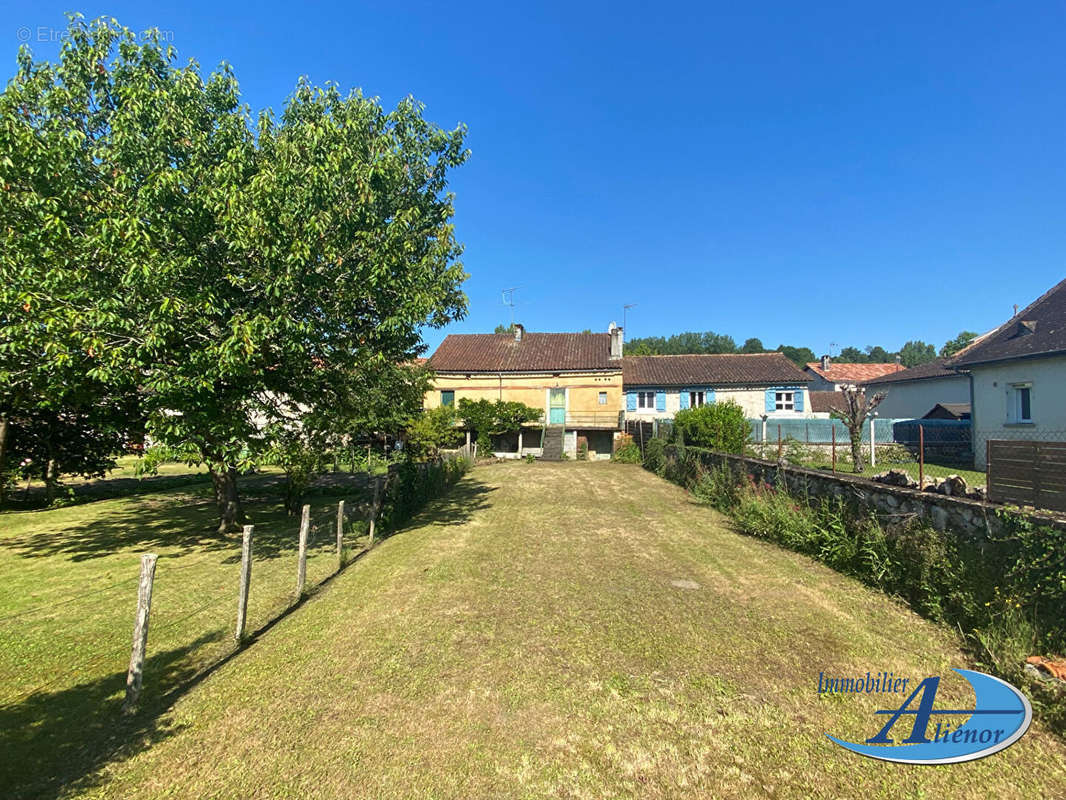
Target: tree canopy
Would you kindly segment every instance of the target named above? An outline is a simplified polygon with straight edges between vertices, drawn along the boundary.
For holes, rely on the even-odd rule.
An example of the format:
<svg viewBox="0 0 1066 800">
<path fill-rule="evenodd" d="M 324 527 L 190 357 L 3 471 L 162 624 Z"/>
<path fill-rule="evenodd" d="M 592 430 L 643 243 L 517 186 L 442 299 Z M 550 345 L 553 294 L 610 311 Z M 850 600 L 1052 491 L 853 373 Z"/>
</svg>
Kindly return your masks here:
<svg viewBox="0 0 1066 800">
<path fill-rule="evenodd" d="M 0 398 L 6 411 L 39 386 L 55 388 L 56 377 L 67 366 L 106 386 L 134 374 L 153 439 L 180 449 L 212 469 L 225 528 L 237 520 L 236 473 L 270 448 L 269 423 L 301 418 L 309 408 L 347 410 L 367 420 L 389 404 L 355 401 L 384 383 L 410 397 L 419 386 L 416 371 L 397 368 L 422 352 L 421 326 L 442 326 L 466 313 L 460 245 L 454 238 L 452 197 L 445 192 L 450 171 L 467 160 L 462 126 L 448 132 L 424 120 L 421 105 L 408 98 L 390 112 L 361 94 L 299 82 L 278 118 L 269 109 L 253 120 L 229 65 L 204 76 L 195 61 L 178 67 L 174 48 L 162 47 L 157 34 L 136 35 L 109 19 L 89 23 L 73 18 L 56 64 L 34 61 L 27 50 L 20 51 L 18 72 L 0 97 L 0 167 L 5 275 L 1 376 L 17 376 Z M 30 353 L 46 353 L 46 366 L 33 365 Z"/>
</svg>

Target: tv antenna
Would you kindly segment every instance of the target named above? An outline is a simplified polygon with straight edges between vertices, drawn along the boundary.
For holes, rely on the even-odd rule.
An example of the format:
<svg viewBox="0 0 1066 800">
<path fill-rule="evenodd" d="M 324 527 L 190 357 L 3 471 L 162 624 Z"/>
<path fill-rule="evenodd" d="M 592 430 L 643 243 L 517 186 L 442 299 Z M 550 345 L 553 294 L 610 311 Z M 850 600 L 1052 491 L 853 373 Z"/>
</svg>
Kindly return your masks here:
<svg viewBox="0 0 1066 800">
<path fill-rule="evenodd" d="M 513 330 L 514 322 L 514 309 L 515 305 L 514 298 L 514 294 L 519 287 L 511 287 L 502 290 L 502 303 L 510 308 L 510 326 Z"/>
<path fill-rule="evenodd" d="M 839 346 L 837 342 L 829 342 L 829 353 L 831 357 L 836 357 L 835 349 Z"/>
</svg>

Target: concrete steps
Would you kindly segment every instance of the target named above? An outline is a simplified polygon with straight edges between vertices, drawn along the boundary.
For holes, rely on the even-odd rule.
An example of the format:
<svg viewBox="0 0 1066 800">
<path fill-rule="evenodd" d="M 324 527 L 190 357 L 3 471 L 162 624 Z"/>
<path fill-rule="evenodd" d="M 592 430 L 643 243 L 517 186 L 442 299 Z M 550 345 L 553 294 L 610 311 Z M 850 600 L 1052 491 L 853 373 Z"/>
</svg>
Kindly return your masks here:
<svg viewBox="0 0 1066 800">
<path fill-rule="evenodd" d="M 543 448 L 542 459 L 548 461 L 561 461 L 563 458 L 563 447 L 564 429 L 560 426 L 551 426 L 545 429 L 543 444 Z"/>
</svg>

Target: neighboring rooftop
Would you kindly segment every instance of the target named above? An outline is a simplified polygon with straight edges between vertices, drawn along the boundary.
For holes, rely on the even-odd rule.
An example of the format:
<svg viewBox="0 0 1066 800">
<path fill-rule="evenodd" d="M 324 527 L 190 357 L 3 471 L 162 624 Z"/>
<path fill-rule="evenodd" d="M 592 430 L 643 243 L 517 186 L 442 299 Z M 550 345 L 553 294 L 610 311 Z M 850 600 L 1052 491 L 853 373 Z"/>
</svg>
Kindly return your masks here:
<svg viewBox="0 0 1066 800">
<path fill-rule="evenodd" d="M 949 377 L 965 377 L 946 366 L 948 359 L 938 358 L 933 361 L 910 368 L 892 372 L 870 380 L 864 381 L 864 385 L 872 386 L 919 380 Z"/>
<path fill-rule="evenodd" d="M 1051 355 L 1066 354 L 1066 280 L 1064 280 L 995 330 L 975 341 L 959 352 L 951 362 L 954 366 L 964 367 L 991 362 Z"/>
<path fill-rule="evenodd" d="M 532 333 L 522 332 L 520 339 L 510 333 L 490 334 L 452 334 L 447 336 L 429 360 L 429 366 L 437 372 L 546 372 L 604 370 L 619 370 L 619 360 L 610 358 L 610 333 Z"/>
<path fill-rule="evenodd" d="M 627 356 L 623 358 L 623 383 L 628 386 L 696 386 L 730 384 L 803 384 L 812 380 L 781 353 L 731 354 Z"/>
<path fill-rule="evenodd" d="M 903 371 L 902 367 L 895 363 L 831 363 L 827 366 L 823 366 L 823 362 L 811 362 L 806 365 L 806 369 L 822 377 L 828 381 L 836 383 L 863 383 L 888 374 Z"/>
<path fill-rule="evenodd" d="M 810 411 L 815 412 L 829 413 L 834 410 L 842 410 L 845 406 L 844 394 L 840 391 L 810 391 Z"/>
</svg>

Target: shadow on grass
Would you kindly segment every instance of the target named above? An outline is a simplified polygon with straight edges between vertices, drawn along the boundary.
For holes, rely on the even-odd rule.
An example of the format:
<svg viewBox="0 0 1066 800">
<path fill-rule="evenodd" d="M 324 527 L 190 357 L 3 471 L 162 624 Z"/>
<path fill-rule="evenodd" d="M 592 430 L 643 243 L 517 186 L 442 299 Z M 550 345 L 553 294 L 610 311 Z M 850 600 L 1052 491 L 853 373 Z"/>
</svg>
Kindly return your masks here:
<svg viewBox="0 0 1066 800">
<path fill-rule="evenodd" d="M 220 535 L 216 532 L 217 512 L 210 485 L 193 490 L 155 497 L 144 497 L 132 502 L 118 505 L 104 517 L 72 525 L 61 532 L 51 529 L 0 540 L 0 545 L 28 558 L 63 556 L 78 561 L 107 556 L 123 550 L 142 551 L 163 548 L 178 548 L 181 555 L 197 552 L 233 551 L 230 558 L 237 561 L 240 533 Z M 283 504 L 283 477 L 276 475 L 257 475 L 242 477 L 240 490 L 248 521 L 256 525 L 255 546 L 256 558 L 273 558 L 296 548 L 299 520 L 286 511 Z M 313 524 L 322 527 L 333 521 L 328 506 L 343 498 L 358 512 L 367 501 L 365 474 L 330 478 L 324 485 L 313 487 L 306 498 L 313 508 Z"/>
<path fill-rule="evenodd" d="M 156 692 L 147 683 L 138 712 L 127 717 L 120 712 L 127 673 L 120 671 L 54 693 L 34 695 L 17 705 L 0 709 L 0 786 L 4 787 L 4 796 L 14 798 L 54 798 L 66 793 L 74 785 L 84 785 L 99 768 L 109 761 L 128 757 L 173 734 L 177 729 L 160 720 L 173 701 L 172 697 Z M 218 631 L 199 638 L 183 647 L 156 654 L 146 659 L 145 672 L 158 685 L 188 685 L 198 670 L 188 657 L 199 647 L 222 638 L 223 633 Z"/>
<path fill-rule="evenodd" d="M 33 695 L 18 704 L 0 708 L 0 782 L 5 798 L 58 798 L 76 790 L 89 788 L 105 780 L 99 771 L 110 762 L 124 760 L 181 730 L 164 717 L 178 699 L 245 650 L 330 584 L 369 551 L 354 552 L 341 569 L 309 589 L 309 595 L 290 605 L 251 634 L 240 648 L 233 647 L 207 664 L 194 656 L 202 646 L 220 642 L 229 634 L 220 629 L 201 636 L 184 646 L 153 655 L 146 660 L 144 689 L 138 713 L 126 717 L 120 712 L 126 671 L 115 672 L 61 691 Z M 87 558 L 125 547 L 162 541 L 171 546 L 178 542 L 205 550 L 220 545 L 194 533 L 175 534 L 175 517 L 195 529 L 202 516 L 213 513 L 213 504 L 207 501 L 190 505 L 172 503 L 117 514 L 118 519 L 88 524 L 71 540 L 49 554 L 76 552 Z M 493 488 L 468 475 L 437 498 L 431 500 L 401 527 L 384 535 L 391 538 L 413 528 L 431 525 L 459 525 L 469 520 L 474 513 L 489 506 Z M 271 524 L 263 527 L 277 539 L 283 529 L 287 548 L 292 550 L 292 522 L 279 505 L 272 511 Z M 259 558 L 272 540 L 269 534 L 261 537 L 257 520 L 256 549 Z M 268 482 L 260 488 L 269 493 Z M 21 546 L 33 546 L 23 539 Z"/>
</svg>

